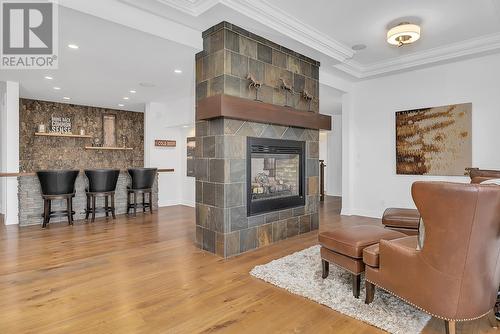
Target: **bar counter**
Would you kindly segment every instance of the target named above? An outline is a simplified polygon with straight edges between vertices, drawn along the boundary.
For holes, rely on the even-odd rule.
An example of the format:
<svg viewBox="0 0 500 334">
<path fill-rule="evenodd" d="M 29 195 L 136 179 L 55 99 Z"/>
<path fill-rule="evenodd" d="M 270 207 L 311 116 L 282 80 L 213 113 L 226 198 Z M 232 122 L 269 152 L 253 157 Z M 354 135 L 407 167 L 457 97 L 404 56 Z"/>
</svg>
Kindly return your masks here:
<svg viewBox="0 0 500 334">
<path fill-rule="evenodd" d="M 40 183 L 35 173 L 0 173 L 0 177 L 17 177 L 18 181 L 18 200 L 19 206 L 18 210 L 20 226 L 38 225 L 42 225 L 43 202 L 41 192 Z M 73 199 L 74 220 L 80 220 L 85 218 L 86 198 L 85 189 L 87 185 L 87 180 L 82 170 L 76 179 L 75 186 L 76 193 Z M 126 170 L 121 170 L 116 187 L 115 198 L 116 215 L 126 213 L 127 207 L 127 187 L 130 182 L 130 177 Z M 153 192 L 153 210 L 158 209 L 158 175 L 154 181 Z M 54 200 L 52 206 L 52 210 L 65 210 L 67 204 L 62 200 Z M 67 217 L 57 217 L 50 220 L 50 224 L 60 222 L 67 223 Z M 96 206 L 103 206 L 104 198 L 98 198 L 96 202 Z M 169 172 L 173 172 L 173 169 L 158 169 L 158 173 Z M 105 213 L 96 213 L 96 218 L 105 216 Z M 139 196 L 138 201 L 142 200 Z"/>
</svg>

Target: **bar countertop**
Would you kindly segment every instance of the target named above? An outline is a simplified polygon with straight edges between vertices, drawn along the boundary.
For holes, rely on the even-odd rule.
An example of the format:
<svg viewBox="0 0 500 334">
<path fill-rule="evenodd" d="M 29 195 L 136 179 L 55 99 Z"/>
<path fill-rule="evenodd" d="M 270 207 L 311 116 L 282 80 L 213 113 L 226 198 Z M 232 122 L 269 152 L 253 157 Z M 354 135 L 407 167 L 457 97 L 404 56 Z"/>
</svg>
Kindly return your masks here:
<svg viewBox="0 0 500 334">
<path fill-rule="evenodd" d="M 18 172 L 10 173 L 0 172 L 0 177 L 12 177 L 31 176 L 36 176 L 36 173 L 24 172 Z M 168 168 L 164 169 L 160 168 L 158 169 L 158 173 L 174 172 L 175 170 L 172 168 Z M 125 172 L 128 170 L 123 169 L 120 171 Z M 79 171 L 82 172 L 83 172 L 83 170 Z"/>
</svg>

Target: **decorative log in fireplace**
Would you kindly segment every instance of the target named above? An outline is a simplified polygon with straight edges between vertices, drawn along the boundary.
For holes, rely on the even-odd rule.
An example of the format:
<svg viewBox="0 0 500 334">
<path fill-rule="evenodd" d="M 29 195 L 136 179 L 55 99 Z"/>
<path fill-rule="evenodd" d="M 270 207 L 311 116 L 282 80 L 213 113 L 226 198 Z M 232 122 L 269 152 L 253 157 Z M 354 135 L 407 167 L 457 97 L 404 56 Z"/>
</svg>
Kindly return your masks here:
<svg viewBox="0 0 500 334">
<path fill-rule="evenodd" d="M 266 212 L 304 205 L 305 201 L 304 191 L 305 187 L 305 142 L 299 141 L 247 137 L 247 214 L 250 216 Z"/>
</svg>

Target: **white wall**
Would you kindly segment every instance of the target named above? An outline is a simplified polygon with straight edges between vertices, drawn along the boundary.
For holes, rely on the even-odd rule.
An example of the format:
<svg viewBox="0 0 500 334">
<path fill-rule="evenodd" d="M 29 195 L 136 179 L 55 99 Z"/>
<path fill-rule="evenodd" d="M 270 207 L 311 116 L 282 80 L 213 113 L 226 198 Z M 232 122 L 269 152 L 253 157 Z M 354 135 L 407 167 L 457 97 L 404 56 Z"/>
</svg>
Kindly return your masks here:
<svg viewBox="0 0 500 334">
<path fill-rule="evenodd" d="M 167 104 L 154 102 L 146 105 L 145 112 L 145 134 L 144 138 L 145 152 L 145 166 L 163 168 L 174 168 L 176 172 L 170 173 L 160 173 L 159 180 L 159 206 L 166 206 L 183 204 L 184 205 L 194 206 L 195 200 L 195 181 L 193 177 L 186 177 L 186 151 L 187 147 L 186 142 L 186 138 L 194 135 L 194 106 L 191 98 L 175 100 Z M 154 147 L 154 139 L 163 139 L 176 140 L 177 144 L 176 148 Z"/>
<path fill-rule="evenodd" d="M 385 207 L 414 207 L 410 192 L 410 185 L 417 180 L 448 180 L 462 182 L 467 182 L 469 178 L 461 177 L 400 176 L 395 173 L 395 111 L 469 102 L 473 103 L 472 120 L 473 167 L 500 169 L 500 153 L 498 149 L 500 141 L 500 98 L 498 81 L 500 77 L 500 54 L 483 57 L 360 82 L 354 85 L 353 89 L 343 97 L 343 169 L 344 173 L 343 188 L 343 213 L 380 217 Z"/>
<path fill-rule="evenodd" d="M 16 82 L 0 82 L 0 171 L 5 172 L 19 172 L 19 84 Z M 5 215 L 5 225 L 18 224 L 18 213 L 17 178 L 13 177 L 4 178 L 0 177 L 0 212 Z"/>
<path fill-rule="evenodd" d="M 328 163 L 325 170 L 328 172 L 325 185 L 327 195 L 334 196 L 342 196 L 342 115 L 332 115 L 332 120 L 333 124 L 332 129 L 327 135 L 327 143 L 328 147 L 327 158 Z"/>
</svg>

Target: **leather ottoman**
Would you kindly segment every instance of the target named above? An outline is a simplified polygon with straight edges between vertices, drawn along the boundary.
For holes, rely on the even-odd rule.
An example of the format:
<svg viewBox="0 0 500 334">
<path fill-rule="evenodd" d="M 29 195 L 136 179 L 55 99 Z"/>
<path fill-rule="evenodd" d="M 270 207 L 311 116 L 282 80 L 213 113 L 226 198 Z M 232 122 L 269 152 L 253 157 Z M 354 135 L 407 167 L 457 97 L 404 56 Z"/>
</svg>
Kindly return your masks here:
<svg viewBox="0 0 500 334">
<path fill-rule="evenodd" d="M 367 247 L 379 243 L 380 240 L 391 240 L 407 236 L 406 234 L 377 226 L 369 225 L 361 225 L 357 226 L 351 226 L 339 228 L 329 231 L 319 233 L 319 242 L 321 246 L 321 253 L 323 273 L 321 277 L 327 278 L 329 270 L 329 264 L 332 263 L 348 271 L 352 274 L 353 282 L 353 294 L 355 298 L 359 298 L 360 282 L 360 274 L 364 272 L 365 266 L 363 259 L 363 250 Z"/>
<path fill-rule="evenodd" d="M 382 218 L 382 222 L 384 226 L 390 229 L 394 230 L 399 231 L 408 235 L 417 235 L 419 227 L 420 217 L 419 211 L 415 209 L 393 208 L 389 208 L 384 211 Z"/>
</svg>

